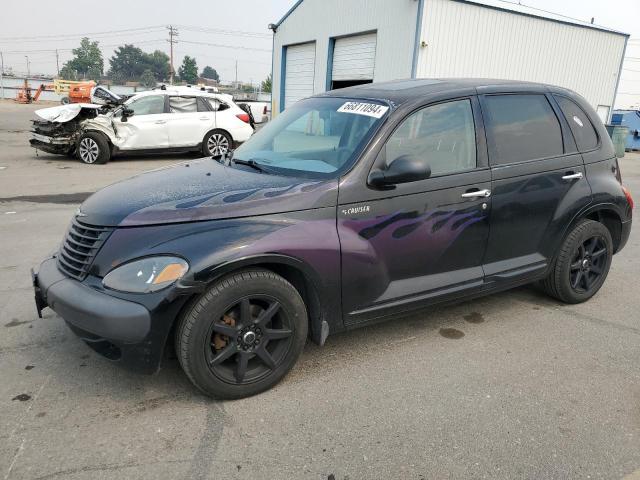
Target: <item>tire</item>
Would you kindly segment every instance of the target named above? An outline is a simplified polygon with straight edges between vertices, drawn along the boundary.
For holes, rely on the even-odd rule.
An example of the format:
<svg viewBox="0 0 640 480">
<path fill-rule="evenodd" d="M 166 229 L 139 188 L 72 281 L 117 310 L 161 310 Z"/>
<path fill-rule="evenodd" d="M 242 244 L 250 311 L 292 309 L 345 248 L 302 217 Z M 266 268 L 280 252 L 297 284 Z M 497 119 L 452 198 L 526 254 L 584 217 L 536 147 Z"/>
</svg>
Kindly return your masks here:
<svg viewBox="0 0 640 480">
<path fill-rule="evenodd" d="M 541 283 L 542 288 L 551 296 L 565 303 L 572 304 L 584 302 L 597 293 L 605 281 L 611 265 L 613 250 L 613 245 L 610 232 L 603 224 L 592 220 L 583 220 L 568 234 L 564 241 L 548 275 Z"/>
<path fill-rule="evenodd" d="M 97 132 L 87 132 L 82 134 L 77 143 L 76 150 L 77 156 L 84 164 L 105 164 L 110 160 L 111 153 L 109 144 L 105 136 Z"/>
<path fill-rule="evenodd" d="M 175 342 L 178 359 L 185 373 L 195 386 L 208 396 L 224 399 L 235 399 L 254 395 L 274 386 L 286 375 L 296 362 L 302 352 L 308 332 L 308 319 L 305 305 L 298 291 L 285 279 L 268 270 L 252 269 L 231 274 L 216 282 L 184 311 L 177 326 Z"/>
<path fill-rule="evenodd" d="M 204 156 L 215 156 L 222 155 L 232 148 L 233 141 L 230 135 L 226 132 L 222 130 L 214 130 L 207 133 L 204 138 L 202 144 L 202 152 Z"/>
<path fill-rule="evenodd" d="M 70 103 L 70 100 L 68 96 L 65 96 L 61 98 L 61 103 L 62 105 L 66 105 Z"/>
</svg>

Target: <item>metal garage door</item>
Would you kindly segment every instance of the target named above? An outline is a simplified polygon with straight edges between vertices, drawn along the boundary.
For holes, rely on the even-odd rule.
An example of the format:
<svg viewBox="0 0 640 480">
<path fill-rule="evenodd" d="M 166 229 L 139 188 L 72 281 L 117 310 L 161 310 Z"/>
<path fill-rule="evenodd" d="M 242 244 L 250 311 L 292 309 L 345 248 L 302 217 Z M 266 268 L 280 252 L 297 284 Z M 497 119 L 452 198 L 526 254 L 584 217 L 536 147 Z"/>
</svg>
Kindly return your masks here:
<svg viewBox="0 0 640 480">
<path fill-rule="evenodd" d="M 357 35 L 335 39 L 333 58 L 332 81 L 352 80 L 372 80 L 374 75 L 375 57 L 377 37 L 376 33 Z"/>
<path fill-rule="evenodd" d="M 286 47 L 285 67 L 284 100 L 284 107 L 287 107 L 301 99 L 312 95 L 314 90 L 315 58 L 315 42 Z"/>
</svg>

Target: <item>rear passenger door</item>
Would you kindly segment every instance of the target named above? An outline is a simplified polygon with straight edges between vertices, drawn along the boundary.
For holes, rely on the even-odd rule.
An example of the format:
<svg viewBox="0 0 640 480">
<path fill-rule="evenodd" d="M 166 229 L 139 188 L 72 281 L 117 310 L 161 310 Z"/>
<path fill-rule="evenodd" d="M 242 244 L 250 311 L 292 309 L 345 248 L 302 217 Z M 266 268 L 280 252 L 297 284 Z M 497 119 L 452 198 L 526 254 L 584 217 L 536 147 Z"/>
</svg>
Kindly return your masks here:
<svg viewBox="0 0 640 480">
<path fill-rule="evenodd" d="M 506 94 L 487 94 L 480 97 L 484 117 L 492 179 L 490 230 L 484 264 L 486 281 L 517 281 L 545 271 L 561 242 L 566 227 L 578 210 L 590 202 L 591 190 L 586 180 L 583 163 L 565 119 L 552 96 L 542 92 L 523 92 Z"/>
<path fill-rule="evenodd" d="M 209 115 L 210 112 L 200 105 L 200 98 L 193 96 L 169 96 L 169 103 L 170 119 L 168 124 L 169 134 L 169 142 L 171 147 L 180 147 L 195 146 L 203 140 L 204 136 L 213 126 L 212 116 Z"/>
</svg>

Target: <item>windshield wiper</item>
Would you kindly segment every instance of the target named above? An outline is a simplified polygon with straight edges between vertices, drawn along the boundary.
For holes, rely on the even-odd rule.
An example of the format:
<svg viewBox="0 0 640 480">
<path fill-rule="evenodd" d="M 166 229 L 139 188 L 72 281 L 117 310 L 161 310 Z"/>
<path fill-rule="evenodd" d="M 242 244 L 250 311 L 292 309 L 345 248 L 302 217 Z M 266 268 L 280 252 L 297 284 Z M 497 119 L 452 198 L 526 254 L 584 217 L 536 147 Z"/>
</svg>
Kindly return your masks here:
<svg viewBox="0 0 640 480">
<path fill-rule="evenodd" d="M 263 173 L 266 173 L 267 171 L 261 164 L 252 159 L 250 160 L 232 159 L 232 163 L 240 165 L 245 165 L 255 169 Z"/>
</svg>

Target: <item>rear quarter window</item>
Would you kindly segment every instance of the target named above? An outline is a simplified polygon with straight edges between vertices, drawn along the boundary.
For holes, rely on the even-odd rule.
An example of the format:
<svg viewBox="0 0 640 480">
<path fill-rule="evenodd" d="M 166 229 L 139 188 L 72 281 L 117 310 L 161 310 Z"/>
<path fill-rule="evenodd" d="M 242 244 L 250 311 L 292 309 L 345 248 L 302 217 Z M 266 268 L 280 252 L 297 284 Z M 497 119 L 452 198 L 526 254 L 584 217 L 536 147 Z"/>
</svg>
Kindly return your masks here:
<svg viewBox="0 0 640 480">
<path fill-rule="evenodd" d="M 595 149 L 598 145 L 598 137 L 595 128 L 586 113 L 573 101 L 565 97 L 553 95 L 554 96 L 568 123 L 572 132 L 578 147 L 579 151 L 586 151 Z"/>
<path fill-rule="evenodd" d="M 506 94 L 485 96 L 484 104 L 488 135 L 493 148 L 491 159 L 492 165 L 500 165 L 553 157 L 562 155 L 564 151 L 561 126 L 558 119 L 546 96 L 542 94 Z"/>
</svg>

